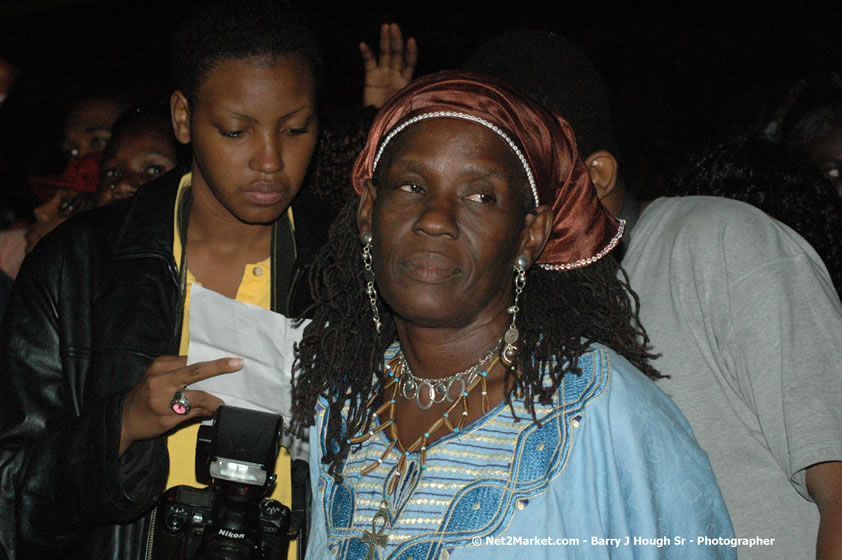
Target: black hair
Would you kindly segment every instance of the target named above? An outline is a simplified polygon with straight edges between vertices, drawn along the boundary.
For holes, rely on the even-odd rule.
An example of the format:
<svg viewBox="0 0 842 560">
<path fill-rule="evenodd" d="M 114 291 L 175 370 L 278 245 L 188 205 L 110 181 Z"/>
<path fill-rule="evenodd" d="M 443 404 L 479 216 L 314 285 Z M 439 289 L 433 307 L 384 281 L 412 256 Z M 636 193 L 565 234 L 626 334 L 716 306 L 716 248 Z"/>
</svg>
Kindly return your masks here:
<svg viewBox="0 0 842 560">
<path fill-rule="evenodd" d="M 173 132 L 169 106 L 161 103 L 155 103 L 131 108 L 121 114 L 111 129 L 112 136 L 103 153 L 103 158 L 108 159 L 112 148 L 117 145 L 123 136 L 138 130 L 155 129 L 160 131 L 169 138 L 176 153 L 177 163 L 182 163 L 189 160 L 190 154 L 189 147 L 178 142 Z"/>
<path fill-rule="evenodd" d="M 842 80 L 836 73 L 831 72 L 798 80 L 790 89 L 784 103 L 769 128 L 770 135 L 774 140 L 803 151 L 808 151 L 813 142 L 834 128 L 842 127 Z"/>
<path fill-rule="evenodd" d="M 107 84 L 97 83 L 92 85 L 88 84 L 74 95 L 68 97 L 68 103 L 65 117 L 67 117 L 80 106 L 86 103 L 98 102 L 102 101 L 114 104 L 119 107 L 121 112 L 126 110 L 133 105 L 133 95 L 127 90 L 130 86 L 126 83 L 120 82 L 112 84 Z"/>
<path fill-rule="evenodd" d="M 233 1 L 229 0 L 197 4 L 187 14 L 174 36 L 170 47 L 171 67 L 175 87 L 182 92 L 190 103 L 195 102 L 195 96 L 208 72 L 224 60 L 255 58 L 273 59 L 282 56 L 293 55 L 299 57 L 310 66 L 318 90 L 322 72 L 322 62 L 315 33 L 311 29 L 305 20 L 304 15 L 278 0 L 249 0 Z"/>
<path fill-rule="evenodd" d="M 349 180 L 356 158 L 365 146 L 369 129 L 377 112 L 377 108 L 371 107 L 349 111 L 344 108 L 335 108 L 329 106 L 325 108 L 329 113 L 320 118 L 324 126 L 320 126 L 318 143 L 312 158 L 311 165 L 303 186 L 300 192 L 309 192 L 328 205 L 335 216 L 349 200 L 356 198 Z"/>
<path fill-rule="evenodd" d="M 112 127 L 112 137 L 124 130 L 142 126 L 151 126 L 155 128 L 159 128 L 165 126 L 172 126 L 169 107 L 161 102 L 156 104 L 146 105 L 133 107 L 123 112 L 114 123 Z"/>
<path fill-rule="evenodd" d="M 546 107 L 565 118 L 574 130 L 577 141 L 577 150 L 584 158 L 598 150 L 607 150 L 620 161 L 621 155 L 612 124 L 610 100 L 603 80 L 593 63 L 579 46 L 554 33 L 535 30 L 513 30 L 505 33 L 486 42 L 470 55 L 463 65 L 465 69 L 497 77 L 509 83 L 515 90 L 524 92 Z"/>
<path fill-rule="evenodd" d="M 384 352 L 398 338 L 392 310 L 380 299 L 382 333 L 376 332 L 369 310 L 357 224 L 357 203 L 354 199 L 345 206 L 331 229 L 328 241 L 314 263 L 310 278 L 310 287 L 316 302 L 312 323 L 308 325 L 298 346 L 293 379 L 293 431 L 300 433 L 313 422 L 317 399 L 323 394 L 329 401 L 328 431 L 336 436 L 323 458 L 333 476 L 340 477 L 342 464 L 349 451 L 348 435 L 368 430 L 372 410 L 378 407 L 382 398 L 372 383 L 373 377 L 385 385 Z M 505 381 L 505 400 L 511 407 L 513 394 L 521 396 L 535 421 L 534 402 L 550 403 L 564 376 L 578 372 L 578 358 L 593 343 L 602 343 L 623 355 L 650 377 L 656 378 L 661 376 L 648 362 L 654 355 L 650 353 L 648 337 L 638 321 L 638 299 L 629 287 L 627 278 L 613 258 L 609 255 L 587 267 L 565 272 L 552 272 L 534 266 L 527 272 L 527 283 L 519 304 L 518 326 L 521 336 L 517 361 L 521 374 L 507 370 Z M 343 405 L 348 402 L 347 417 L 343 420 Z"/>
<path fill-rule="evenodd" d="M 802 153 L 764 137 L 737 137 L 696 154 L 690 161 L 671 181 L 669 193 L 677 196 L 692 195 L 707 195 L 724 197 L 742 201 L 754 206 L 793 229 L 812 245 L 824 262 L 838 293 L 842 296 L 842 202 L 835 187 L 814 168 Z"/>
</svg>

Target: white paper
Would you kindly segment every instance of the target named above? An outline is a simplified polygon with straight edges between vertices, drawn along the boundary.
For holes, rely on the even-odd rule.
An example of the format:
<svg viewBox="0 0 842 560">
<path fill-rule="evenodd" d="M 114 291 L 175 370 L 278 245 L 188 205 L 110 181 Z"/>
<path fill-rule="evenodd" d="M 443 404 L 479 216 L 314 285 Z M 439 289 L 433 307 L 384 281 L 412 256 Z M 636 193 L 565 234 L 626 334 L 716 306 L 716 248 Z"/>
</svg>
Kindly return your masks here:
<svg viewBox="0 0 842 560">
<path fill-rule="evenodd" d="M 301 340 L 303 330 L 309 320 L 302 321 L 297 327 L 292 319 L 257 306 L 236 301 L 193 283 L 190 294 L 188 364 L 228 357 L 242 357 L 244 367 L 236 372 L 224 374 L 189 385 L 190 390 L 203 390 L 220 398 L 228 405 L 280 414 L 284 417 L 284 426 L 287 427 L 291 409 L 291 370 L 294 360 L 293 344 Z M 301 458 L 306 451 L 285 437 L 283 443 L 294 457 Z"/>
</svg>

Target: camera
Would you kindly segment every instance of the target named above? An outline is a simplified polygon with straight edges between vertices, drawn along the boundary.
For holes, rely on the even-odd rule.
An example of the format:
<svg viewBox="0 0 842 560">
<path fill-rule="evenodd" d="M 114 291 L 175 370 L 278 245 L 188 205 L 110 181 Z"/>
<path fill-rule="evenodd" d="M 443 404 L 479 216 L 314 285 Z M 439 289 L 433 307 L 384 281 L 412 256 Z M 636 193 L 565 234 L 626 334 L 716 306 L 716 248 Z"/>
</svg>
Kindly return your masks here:
<svg viewBox="0 0 842 560">
<path fill-rule="evenodd" d="M 279 451 L 283 421 L 280 415 L 222 405 L 217 411 L 212 424 L 200 426 L 197 442 L 196 477 L 199 482 L 210 485 L 206 488 L 177 486 L 165 491 L 154 514 L 152 560 L 279 560 L 287 558 L 290 539 L 296 537 L 303 522 L 302 515 L 293 515 L 290 508 L 269 497 L 275 485 L 274 465 Z M 293 467 L 301 470 L 304 461 L 296 461 Z M 293 488 L 293 496 L 301 494 Z"/>
</svg>

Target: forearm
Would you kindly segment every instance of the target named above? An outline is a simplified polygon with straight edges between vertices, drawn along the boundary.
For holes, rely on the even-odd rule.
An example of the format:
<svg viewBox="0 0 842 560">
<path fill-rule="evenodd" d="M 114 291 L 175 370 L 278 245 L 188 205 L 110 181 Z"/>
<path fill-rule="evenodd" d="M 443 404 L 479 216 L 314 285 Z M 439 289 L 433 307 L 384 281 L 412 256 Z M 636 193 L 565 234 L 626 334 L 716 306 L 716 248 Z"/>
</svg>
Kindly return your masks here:
<svg viewBox="0 0 842 560">
<path fill-rule="evenodd" d="M 3 500 L 15 506 L 2 514 L 11 516 L 3 520 L 0 530 L 5 536 L 14 527 L 14 534 L 2 537 L 17 539 L 17 549 L 61 550 L 96 526 L 133 520 L 143 513 L 162 490 L 166 479 L 166 451 L 164 442 L 145 442 L 133 449 L 121 460 L 118 456 L 119 426 L 112 423 L 120 399 L 116 397 L 97 402 L 92 414 L 50 422 L 50 427 L 39 434 L 29 433 L 24 439 L 24 427 L 20 425 L 3 426 L 1 469 Z"/>
<path fill-rule="evenodd" d="M 815 464 L 807 469 L 807 489 L 819 508 L 820 518 L 816 549 L 816 556 L 818 560 L 826 560 L 842 558 L 842 462 L 838 461 Z"/>
<path fill-rule="evenodd" d="M 842 558 L 842 505 L 838 505 L 831 511 L 822 511 L 821 516 L 817 541 L 816 556 L 818 560 L 829 560 Z"/>
</svg>

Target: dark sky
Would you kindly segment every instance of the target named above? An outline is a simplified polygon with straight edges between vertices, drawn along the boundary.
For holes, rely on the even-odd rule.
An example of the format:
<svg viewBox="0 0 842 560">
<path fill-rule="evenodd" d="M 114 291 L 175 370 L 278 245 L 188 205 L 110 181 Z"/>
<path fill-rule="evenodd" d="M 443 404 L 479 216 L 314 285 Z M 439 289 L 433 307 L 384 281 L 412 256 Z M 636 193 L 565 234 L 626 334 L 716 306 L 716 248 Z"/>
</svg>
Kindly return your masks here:
<svg viewBox="0 0 842 560">
<path fill-rule="evenodd" d="M 355 102 L 360 94 L 361 72 L 357 44 L 361 39 L 375 45 L 380 21 L 393 20 L 418 39 L 421 55 L 419 74 L 457 65 L 479 43 L 508 28 L 523 27 L 556 31 L 580 44 L 593 58 L 609 86 L 622 145 L 632 162 L 650 157 L 646 165 L 663 166 L 689 148 L 762 120 L 793 78 L 825 70 L 842 71 L 841 9 L 806 11 L 801 7 L 767 9 L 765 13 L 715 2 L 693 10 L 672 6 L 644 9 L 627 2 L 622 9 L 588 2 L 572 8 L 567 1 L 542 2 L 516 1 L 497 11 L 457 1 L 441 3 L 415 1 L 409 2 L 347 2 L 333 9 L 325 1 L 300 3 L 316 17 L 328 64 L 328 101 Z M 0 55 L 17 61 L 27 74 L 20 86 L 30 100 L 34 128 L 51 129 L 62 113 L 67 93 L 98 80 L 129 80 L 146 85 L 151 92 L 167 91 L 166 38 L 176 26 L 187 2 L 153 0 L 144 2 L 49 0 L 8 0 L 0 5 Z"/>
</svg>

